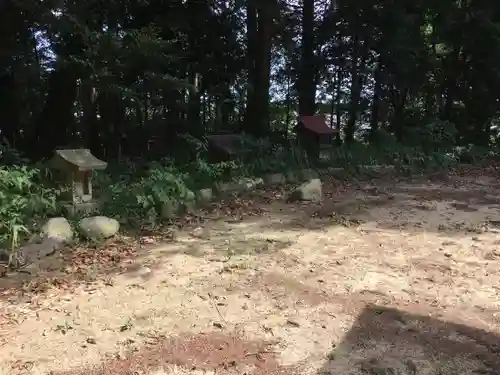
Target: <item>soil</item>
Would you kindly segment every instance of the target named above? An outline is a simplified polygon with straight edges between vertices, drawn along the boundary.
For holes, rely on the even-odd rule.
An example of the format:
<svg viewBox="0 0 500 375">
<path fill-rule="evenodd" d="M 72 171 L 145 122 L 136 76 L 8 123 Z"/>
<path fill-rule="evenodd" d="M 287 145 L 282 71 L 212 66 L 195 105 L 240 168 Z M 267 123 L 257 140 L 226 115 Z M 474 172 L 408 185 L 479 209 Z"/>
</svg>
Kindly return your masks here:
<svg viewBox="0 0 500 375">
<path fill-rule="evenodd" d="M 378 179 L 347 184 L 326 178 L 324 182 L 325 196 L 323 204 L 287 204 L 282 190 L 258 191 L 247 197 L 227 200 L 203 219 L 180 228 L 174 241 L 158 244 L 145 235 L 134 250 L 126 239 L 114 244 L 112 257 L 102 248 L 86 249 L 86 259 L 115 259 L 114 272 L 103 273 L 91 263 L 84 263 L 85 276 L 71 283 L 61 281 L 69 266 L 56 256 L 39 263 L 36 274 L 51 280 L 50 285 L 38 289 L 39 282 L 25 274 L 10 274 L 0 280 L 0 374 L 108 375 L 129 374 L 159 375 L 164 374 L 246 374 L 250 375 L 403 374 L 500 374 L 500 186 L 496 172 L 483 170 L 475 173 L 454 174 L 442 179 Z M 133 251 L 137 256 L 125 258 L 123 254 Z"/>
</svg>

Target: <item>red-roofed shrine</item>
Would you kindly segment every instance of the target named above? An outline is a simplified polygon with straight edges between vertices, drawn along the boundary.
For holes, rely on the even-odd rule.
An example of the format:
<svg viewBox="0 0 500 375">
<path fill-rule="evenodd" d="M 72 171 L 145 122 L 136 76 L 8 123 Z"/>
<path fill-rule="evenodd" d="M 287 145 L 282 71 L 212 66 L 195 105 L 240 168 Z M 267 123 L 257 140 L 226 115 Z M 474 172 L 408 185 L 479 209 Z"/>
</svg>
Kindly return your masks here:
<svg viewBox="0 0 500 375">
<path fill-rule="evenodd" d="M 331 148 L 333 144 L 334 138 L 338 131 L 328 126 L 324 116 L 299 116 L 297 127 L 296 129 L 299 142 L 303 148 L 307 151 L 309 155 L 319 160 L 319 154 L 322 149 Z"/>
</svg>

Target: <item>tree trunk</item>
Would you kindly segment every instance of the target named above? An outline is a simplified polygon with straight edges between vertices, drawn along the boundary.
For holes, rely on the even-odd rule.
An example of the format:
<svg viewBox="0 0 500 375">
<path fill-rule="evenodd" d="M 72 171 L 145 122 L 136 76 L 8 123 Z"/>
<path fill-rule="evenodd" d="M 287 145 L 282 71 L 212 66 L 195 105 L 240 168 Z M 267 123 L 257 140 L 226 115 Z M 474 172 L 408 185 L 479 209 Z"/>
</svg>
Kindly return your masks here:
<svg viewBox="0 0 500 375">
<path fill-rule="evenodd" d="M 93 154 L 101 158 L 105 156 L 101 145 L 100 136 L 100 131 L 97 118 L 97 89 L 90 83 L 82 83 L 79 88 L 79 98 L 82 105 L 83 113 L 82 122 L 82 126 L 84 134 L 84 143 L 86 147 L 90 149 Z M 108 124 L 109 127 L 112 124 Z"/>
<path fill-rule="evenodd" d="M 256 2 L 259 0 L 247 0 L 247 11 L 246 26 L 247 30 L 246 34 L 247 42 L 247 69 L 248 75 L 246 108 L 244 120 L 244 128 L 247 133 L 252 133 L 256 114 L 255 99 L 256 71 L 255 60 L 257 53 L 256 49 L 257 27 L 257 13 Z"/>
<path fill-rule="evenodd" d="M 269 99 L 270 77 L 271 50 L 272 42 L 273 10 L 274 2 L 267 0 L 249 0 L 247 8 L 247 44 L 249 59 L 248 65 L 249 79 L 249 84 L 248 99 L 245 119 L 246 129 L 249 133 L 259 137 L 267 135 L 269 128 Z"/>
<path fill-rule="evenodd" d="M 393 101 L 394 112 L 393 117 L 391 123 L 391 128 L 394 133 L 397 140 L 400 143 L 403 139 L 403 130 L 405 123 L 405 107 L 407 98 L 408 90 L 406 89 L 401 89 L 395 91 L 394 95 L 395 97 Z"/>
<path fill-rule="evenodd" d="M 346 126 L 345 135 L 345 139 L 348 143 L 353 141 L 358 113 L 358 109 L 360 100 L 362 85 L 362 77 L 360 73 L 360 49 L 358 37 L 354 37 L 353 44 L 353 51 L 351 71 L 351 85 L 350 104 L 348 121 Z"/>
<path fill-rule="evenodd" d="M 342 69 L 339 65 L 337 68 L 335 86 L 336 86 L 335 90 L 336 90 L 335 94 L 336 106 L 335 104 L 336 110 L 336 128 L 337 132 L 336 141 L 339 146 L 342 142 L 341 137 L 341 122 L 342 114 L 340 106 L 341 104 L 341 96 L 342 74 Z"/>
<path fill-rule="evenodd" d="M 18 132 L 21 127 L 21 118 L 20 120 L 21 109 L 19 105 L 18 94 L 18 87 L 13 73 L 6 73 L 0 75 L 0 112 L 2 115 L 2 120 L 0 123 L 0 137 L 6 139 L 12 147 L 15 147 Z"/>
<path fill-rule="evenodd" d="M 299 99 L 299 115 L 313 115 L 316 109 L 316 105 L 315 101 L 316 97 L 316 68 L 314 52 L 314 4 L 314 0 L 303 0 L 302 13 L 302 30 L 301 65 L 299 79 L 299 87 L 298 91 Z"/>
<path fill-rule="evenodd" d="M 41 156 L 50 157 L 57 147 L 62 147 L 66 146 L 76 131 L 76 125 L 74 113 L 77 94 L 77 88 L 76 77 L 73 71 L 70 67 L 62 66 L 57 66 L 51 74 L 48 83 L 48 92 L 46 101 L 35 129 L 33 137 L 31 141 L 33 150 L 37 150 Z"/>
<path fill-rule="evenodd" d="M 374 75 L 374 90 L 371 109 L 370 130 L 370 138 L 371 142 L 376 141 L 376 135 L 379 129 L 379 122 L 380 118 L 379 114 L 382 90 L 381 73 L 382 67 L 380 61 L 377 65 Z"/>
<path fill-rule="evenodd" d="M 189 93 L 188 100 L 188 115 L 189 133 L 196 137 L 201 137 L 203 134 L 203 130 L 201 118 L 201 106 L 200 83 L 200 75 L 192 70 L 190 73 L 190 82 L 194 89 Z"/>
</svg>

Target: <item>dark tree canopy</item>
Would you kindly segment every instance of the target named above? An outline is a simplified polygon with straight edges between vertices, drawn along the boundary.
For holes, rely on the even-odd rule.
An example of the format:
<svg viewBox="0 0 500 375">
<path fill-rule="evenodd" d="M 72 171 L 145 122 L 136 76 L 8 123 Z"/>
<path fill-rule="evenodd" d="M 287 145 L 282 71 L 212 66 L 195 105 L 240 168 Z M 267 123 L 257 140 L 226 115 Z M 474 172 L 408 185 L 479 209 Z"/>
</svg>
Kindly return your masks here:
<svg viewBox="0 0 500 375">
<path fill-rule="evenodd" d="M 57 147 L 88 147 L 97 155 L 109 158 L 144 155 L 153 151 L 175 152 L 175 135 L 187 133 L 199 137 L 212 133 L 244 131 L 262 137 L 277 133 L 286 136 L 298 115 L 325 114 L 341 131 L 340 141 L 351 142 L 366 132 L 374 142 L 380 131 L 391 134 L 401 143 L 413 142 L 415 133 L 427 131 L 432 124 L 453 127 L 456 145 L 474 144 L 488 146 L 494 137 L 498 115 L 500 82 L 500 3 L 481 1 L 372 1 L 360 0 L 333 2 L 323 0 L 283 1 L 279 0 L 215 1 L 192 0 L 180 1 L 131 0 L 123 1 L 7 1 L 0 6 L 0 91 L 1 137 L 13 147 L 35 159 L 48 155 Z"/>
</svg>

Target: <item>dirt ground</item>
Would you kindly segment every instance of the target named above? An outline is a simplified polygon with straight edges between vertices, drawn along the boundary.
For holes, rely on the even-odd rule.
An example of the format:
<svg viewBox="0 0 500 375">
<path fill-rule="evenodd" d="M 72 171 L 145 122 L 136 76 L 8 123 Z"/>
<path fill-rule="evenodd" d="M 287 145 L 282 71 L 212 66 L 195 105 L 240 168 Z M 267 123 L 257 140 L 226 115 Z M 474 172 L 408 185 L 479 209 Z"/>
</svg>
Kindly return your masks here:
<svg viewBox="0 0 500 375">
<path fill-rule="evenodd" d="M 324 182 L 325 198 L 322 205 L 285 203 L 282 191 L 260 191 L 244 199 L 228 201 L 209 219 L 185 226 L 171 243 L 157 244 L 146 235 L 136 250 L 140 254 L 121 267 L 122 272 L 92 275 L 68 288 L 54 281 L 52 287 L 36 291 L 35 280 L 24 281 L 22 292 L 11 292 L 22 274 L 0 279 L 0 354 L 1 374 L 107 375 L 128 374 L 160 375 L 243 374 L 253 375 L 404 374 L 500 374 L 500 181 L 497 174 L 485 171 L 426 180 L 385 178 L 346 184 L 327 178 Z M 115 244 L 118 253 L 126 250 Z"/>
</svg>

